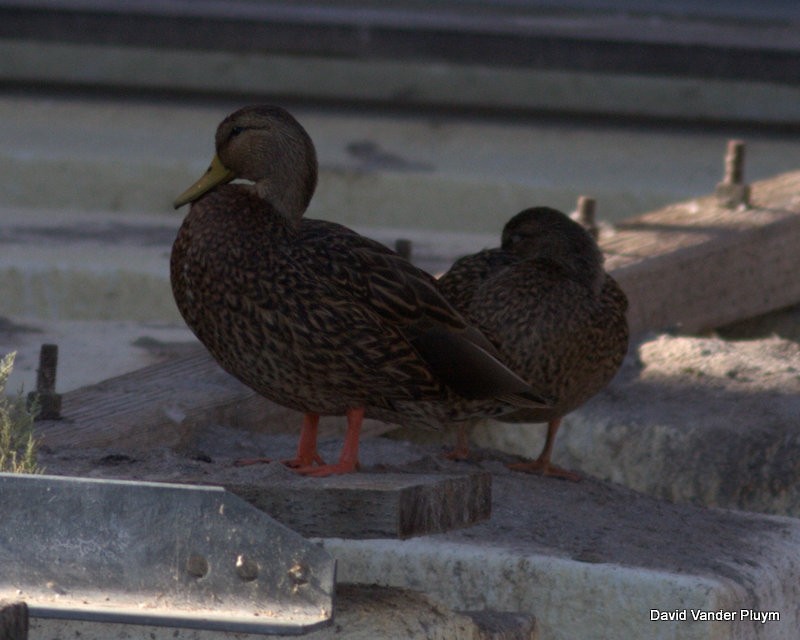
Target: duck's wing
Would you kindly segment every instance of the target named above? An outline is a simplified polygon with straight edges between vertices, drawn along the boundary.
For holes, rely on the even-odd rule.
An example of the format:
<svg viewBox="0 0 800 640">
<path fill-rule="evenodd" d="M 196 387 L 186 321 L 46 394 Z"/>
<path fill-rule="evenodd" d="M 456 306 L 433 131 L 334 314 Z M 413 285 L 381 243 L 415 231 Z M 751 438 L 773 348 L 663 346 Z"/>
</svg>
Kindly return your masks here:
<svg viewBox="0 0 800 640">
<path fill-rule="evenodd" d="M 348 299 L 351 304 L 369 308 L 381 322 L 399 330 L 437 377 L 461 395 L 469 399 L 497 398 L 518 406 L 546 406 L 552 401 L 536 391 L 500 361 L 497 351 L 488 339 L 468 322 L 445 298 L 438 289 L 435 279 L 383 245 L 339 225 L 309 220 L 304 223 L 301 238 L 303 250 L 319 269 L 324 268 L 328 284 L 336 288 L 336 295 Z"/>
<path fill-rule="evenodd" d="M 449 270 L 437 280 L 437 284 L 441 294 L 463 315 L 469 318 L 469 310 L 476 292 L 490 278 L 502 270 L 518 261 L 517 257 L 507 251 L 498 248 L 488 249 L 462 257 L 455 261 Z"/>
</svg>

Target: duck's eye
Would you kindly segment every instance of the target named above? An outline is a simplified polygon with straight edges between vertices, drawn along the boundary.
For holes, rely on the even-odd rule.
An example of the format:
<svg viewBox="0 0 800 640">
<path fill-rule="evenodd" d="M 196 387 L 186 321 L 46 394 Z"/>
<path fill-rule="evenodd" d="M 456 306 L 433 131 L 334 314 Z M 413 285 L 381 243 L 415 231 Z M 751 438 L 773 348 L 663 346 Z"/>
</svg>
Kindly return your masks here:
<svg viewBox="0 0 800 640">
<path fill-rule="evenodd" d="M 230 134 L 230 138 L 232 138 L 237 136 L 242 133 L 245 129 L 246 128 L 239 126 L 235 126 L 237 127 L 232 128 Z"/>
</svg>

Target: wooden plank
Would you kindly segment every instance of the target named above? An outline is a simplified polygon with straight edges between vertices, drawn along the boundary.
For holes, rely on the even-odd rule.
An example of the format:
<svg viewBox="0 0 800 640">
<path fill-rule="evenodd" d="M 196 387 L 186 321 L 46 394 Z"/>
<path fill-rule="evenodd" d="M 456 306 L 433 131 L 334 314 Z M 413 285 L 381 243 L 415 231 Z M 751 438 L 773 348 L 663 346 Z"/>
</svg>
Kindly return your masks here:
<svg viewBox="0 0 800 640">
<path fill-rule="evenodd" d="M 23 602 L 14 602 L 0 601 L 0 640 L 27 640 L 28 636 L 29 622 L 29 614 L 27 604 Z"/>
<path fill-rule="evenodd" d="M 406 538 L 443 532 L 468 526 L 489 518 L 491 511 L 491 474 L 479 473 L 451 475 L 380 473 L 358 473 L 298 483 L 294 477 L 268 486 L 249 484 L 223 485 L 229 490 L 303 535 L 315 537 L 366 538 Z"/>
<path fill-rule="evenodd" d="M 633 334 L 651 330 L 677 329 L 683 332 L 698 332 L 800 303 L 800 172 L 792 172 L 751 185 L 751 208 L 732 210 L 719 206 L 714 195 L 685 202 L 618 223 L 615 233 L 601 237 L 601 246 L 606 255 L 606 265 L 628 295 L 630 304 L 628 318 Z"/>
<path fill-rule="evenodd" d="M 189 355 L 151 366 L 64 394 L 62 401 L 62 419 L 37 422 L 44 444 L 50 447 L 75 446 L 103 447 L 110 446 L 134 450 L 160 445 L 180 446 L 196 426 L 219 420 L 234 425 L 248 422 L 252 415 L 260 410 L 267 416 L 271 409 L 262 398 L 220 369 L 200 344 Z"/>
<path fill-rule="evenodd" d="M 156 364 L 64 394 L 62 401 L 62 419 L 37 422 L 37 432 L 45 445 L 52 448 L 73 447 L 111 447 L 131 451 L 146 450 L 160 445 L 180 448 L 188 443 L 197 431 L 210 424 L 224 424 L 242 429 L 275 433 L 299 433 L 303 415 L 265 399 L 221 369 L 200 343 L 186 355 Z M 320 436 L 339 432 L 343 427 L 342 420 L 332 417 L 320 420 Z M 362 433 L 367 436 L 385 432 L 389 427 L 377 421 L 367 420 Z"/>
<path fill-rule="evenodd" d="M 167 448 L 158 448 L 132 456 L 109 454 L 108 449 L 75 449 L 42 455 L 40 460 L 47 474 L 142 481 L 199 484 L 221 486 L 244 499 L 302 535 L 316 537 L 362 538 L 404 538 L 443 532 L 471 525 L 489 518 L 491 511 L 491 473 L 444 460 L 420 465 L 431 457 L 424 448 L 412 453 L 409 463 L 389 468 L 376 465 L 365 467 L 360 473 L 322 478 L 301 477 L 279 463 L 235 467 L 232 457 L 223 456 L 200 460 L 188 453 L 176 452 Z M 385 439 L 373 439 L 365 457 L 398 460 L 409 457 L 407 444 Z M 286 437 L 250 434 L 252 450 L 285 450 Z M 225 438 L 224 432 L 215 430 L 212 438 Z"/>
</svg>

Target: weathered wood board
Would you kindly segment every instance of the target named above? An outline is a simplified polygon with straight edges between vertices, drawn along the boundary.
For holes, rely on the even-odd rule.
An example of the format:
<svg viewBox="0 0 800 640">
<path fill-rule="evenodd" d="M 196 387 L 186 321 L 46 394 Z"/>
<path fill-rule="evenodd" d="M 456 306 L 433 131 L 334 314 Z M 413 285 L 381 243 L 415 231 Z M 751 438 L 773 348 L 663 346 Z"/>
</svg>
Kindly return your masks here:
<svg viewBox="0 0 800 640">
<path fill-rule="evenodd" d="M 73 449 L 41 454 L 39 459 L 47 474 L 100 478 L 222 486 L 304 536 L 351 538 L 404 538 L 443 532 L 468 526 L 489 518 L 491 513 L 491 473 L 477 468 L 437 459 L 424 449 L 409 450 L 406 444 L 374 437 L 364 447 L 366 460 L 407 459 L 407 463 L 388 467 L 382 464 L 364 467 L 360 473 L 322 478 L 300 477 L 279 462 L 236 467 L 233 458 L 201 455 L 191 452 L 179 452 L 163 447 L 136 454 L 109 453 L 109 449 Z M 292 437 L 249 434 L 253 450 L 284 452 Z M 217 427 L 210 436 L 219 439 L 226 436 L 224 428 Z"/>
<path fill-rule="evenodd" d="M 219 368 L 199 344 L 197 349 L 188 355 L 163 363 L 151 366 L 64 394 L 62 401 L 62 419 L 39 421 L 43 443 L 52 448 L 67 446 L 90 447 L 112 447 L 143 449 L 159 445 L 180 446 L 198 424 L 216 421 L 237 424 L 251 414 L 252 404 L 261 405 L 261 398 Z"/>
<path fill-rule="evenodd" d="M 180 448 L 190 442 L 196 430 L 210 424 L 222 424 L 249 430 L 299 434 L 302 418 L 300 413 L 280 406 L 260 396 L 221 369 L 199 343 L 188 354 L 66 393 L 62 399 L 62 420 L 42 420 L 36 424 L 44 444 L 52 448 L 69 447 L 116 447 L 129 450 L 143 450 L 162 445 Z M 320 435 L 337 434 L 344 429 L 344 420 L 331 417 L 320 420 Z M 374 420 L 364 420 L 363 436 L 376 435 L 392 428 Z"/>
<path fill-rule="evenodd" d="M 226 488 L 301 534 L 316 537 L 365 538 L 404 538 L 443 532 L 464 527 L 488 519 L 491 513 L 491 475 L 487 473 L 455 474 L 435 474 L 359 473 L 299 483 L 290 478 L 283 482 L 269 485 L 225 484 Z"/>
<path fill-rule="evenodd" d="M 612 234 L 601 236 L 601 246 L 606 256 L 606 267 L 617 279 L 629 298 L 629 323 L 634 334 L 649 330 L 677 329 L 682 332 L 703 331 L 779 309 L 800 302 L 800 172 L 793 172 L 751 184 L 751 208 L 732 210 L 719 205 L 714 195 L 677 204 L 619 223 Z"/>
</svg>

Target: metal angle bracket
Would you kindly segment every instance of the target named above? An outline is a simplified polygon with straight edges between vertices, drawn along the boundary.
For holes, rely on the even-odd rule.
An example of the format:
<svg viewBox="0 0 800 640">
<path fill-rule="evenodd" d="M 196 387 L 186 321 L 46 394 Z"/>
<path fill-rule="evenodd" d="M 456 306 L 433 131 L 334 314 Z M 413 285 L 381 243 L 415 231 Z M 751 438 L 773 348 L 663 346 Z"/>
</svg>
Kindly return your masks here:
<svg viewBox="0 0 800 640">
<path fill-rule="evenodd" d="M 249 633 L 300 634 L 332 622 L 336 563 L 326 552 L 241 499 L 218 487 L 0 473 L 0 600 L 26 601 L 32 617 L 39 617 L 166 626 Z"/>
</svg>

